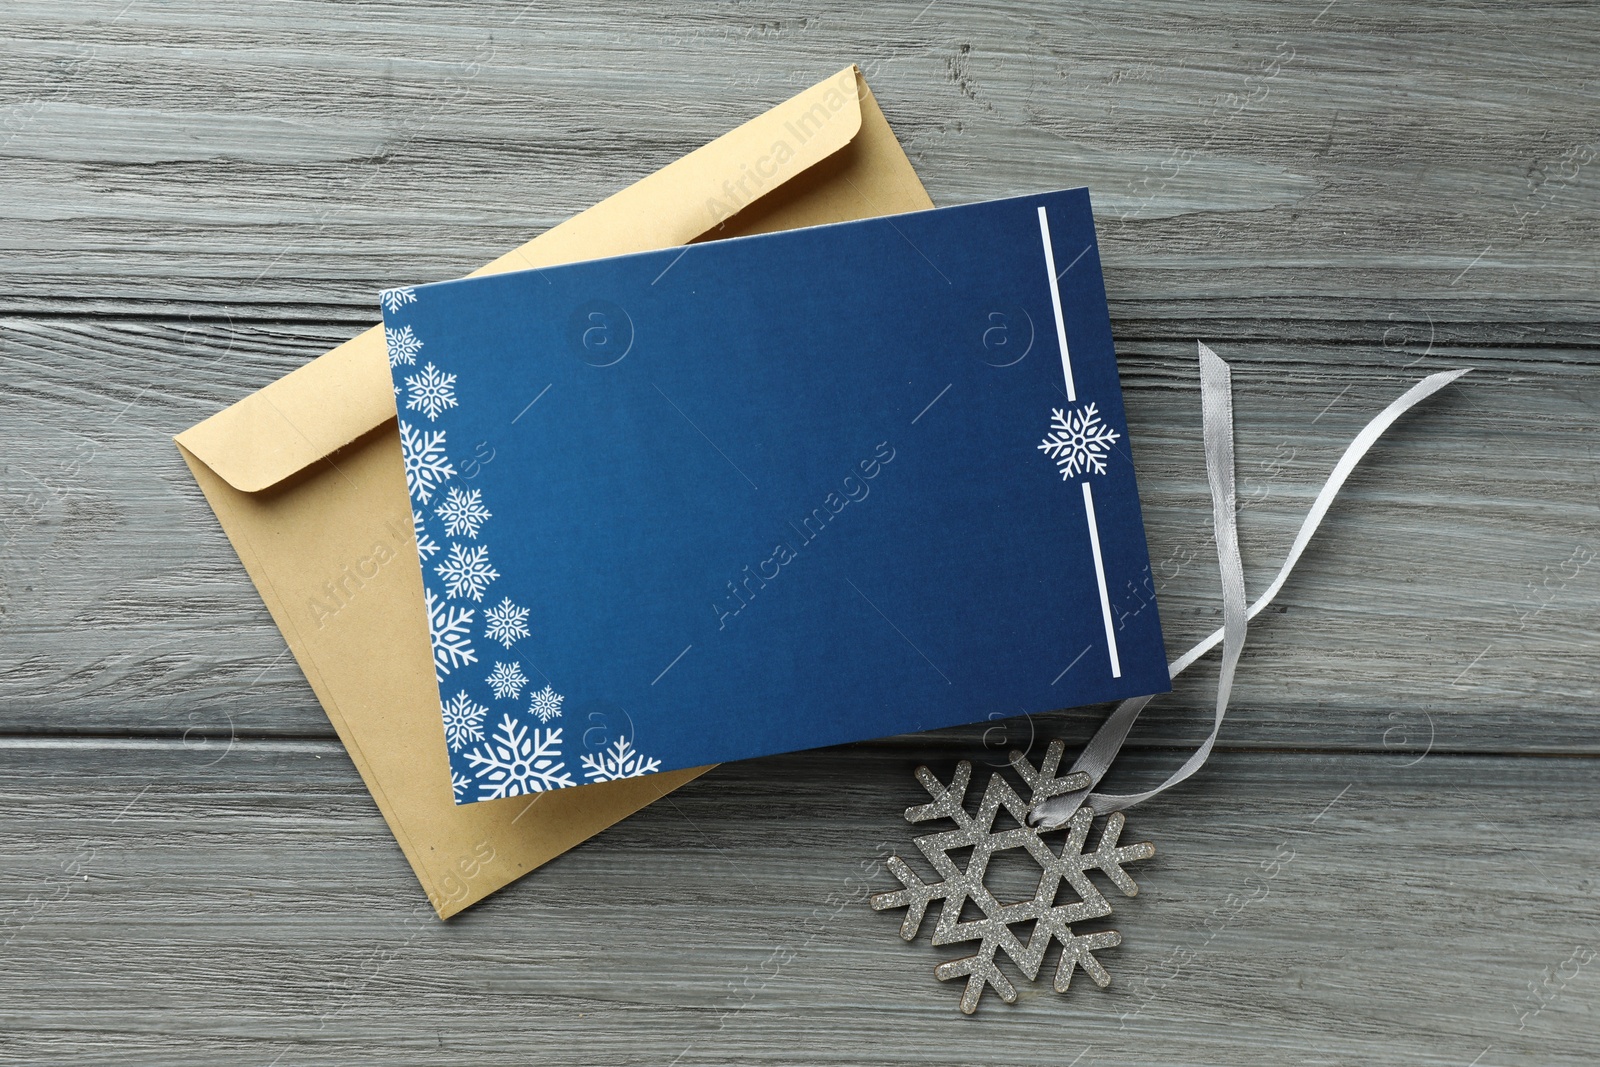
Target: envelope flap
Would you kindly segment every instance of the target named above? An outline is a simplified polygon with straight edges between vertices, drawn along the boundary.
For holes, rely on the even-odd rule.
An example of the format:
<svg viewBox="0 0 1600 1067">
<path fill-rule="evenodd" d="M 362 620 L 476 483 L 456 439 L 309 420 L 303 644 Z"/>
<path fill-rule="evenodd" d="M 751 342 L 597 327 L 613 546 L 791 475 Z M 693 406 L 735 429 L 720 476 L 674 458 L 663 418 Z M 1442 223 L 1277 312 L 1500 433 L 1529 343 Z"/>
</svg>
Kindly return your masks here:
<svg viewBox="0 0 1600 1067">
<path fill-rule="evenodd" d="M 659 249 L 687 243 L 847 145 L 861 129 L 860 97 L 868 91 L 853 65 L 630 186 L 478 270 L 473 276 Z"/>
<path fill-rule="evenodd" d="M 862 127 L 861 97 L 868 91 L 853 65 L 473 272 L 482 275 L 657 249 L 688 243 L 849 144 Z M 177 441 L 238 491 L 253 492 L 267 489 L 395 417 L 396 411 L 382 327 L 374 327 L 177 436 Z"/>
<path fill-rule="evenodd" d="M 254 493 L 269 488 L 396 416 L 382 329 L 375 326 L 178 435 L 175 440 L 236 489 Z"/>
</svg>

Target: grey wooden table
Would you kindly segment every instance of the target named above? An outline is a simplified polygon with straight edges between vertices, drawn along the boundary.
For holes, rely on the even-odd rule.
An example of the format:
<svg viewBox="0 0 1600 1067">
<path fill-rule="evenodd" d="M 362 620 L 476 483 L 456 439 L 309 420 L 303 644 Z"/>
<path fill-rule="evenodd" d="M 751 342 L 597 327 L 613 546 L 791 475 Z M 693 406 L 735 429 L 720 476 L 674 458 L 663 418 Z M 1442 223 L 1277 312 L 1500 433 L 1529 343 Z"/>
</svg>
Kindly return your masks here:
<svg viewBox="0 0 1600 1067">
<path fill-rule="evenodd" d="M 535 4 L 8 0 L 0 67 L 0 1061 L 26 1063 L 418 1063 L 1593 1064 L 1600 1055 L 1596 609 L 1600 602 L 1597 489 L 1600 11 L 1583 4 L 1170 3 L 825 3 L 558 10 Z M 1222 750 L 1197 779 L 1132 813 L 1132 833 L 1161 847 L 1118 917 L 1126 943 L 1103 954 L 1116 983 L 1057 996 L 1043 984 L 965 1018 L 930 968 L 958 951 L 904 943 L 864 896 L 893 883 L 873 862 L 908 845 L 917 762 L 941 771 L 1037 734 L 1082 742 L 1107 709 L 829 750 L 723 767 L 447 924 L 438 922 L 167 437 L 370 324 L 380 286 L 458 275 L 851 61 L 859 62 L 939 204 L 1087 183 L 1093 188 L 1163 618 L 1175 653 L 1220 618 L 1199 436 L 1194 340 L 1203 338 L 1235 367 L 1247 580 L 1260 591 L 1341 446 L 1387 401 L 1430 370 L 1469 365 L 1476 372 L 1405 420 L 1356 477 L 1278 606 L 1254 625 Z M 1215 667 L 1151 710 L 1118 781 L 1151 782 L 1204 733 Z"/>
</svg>

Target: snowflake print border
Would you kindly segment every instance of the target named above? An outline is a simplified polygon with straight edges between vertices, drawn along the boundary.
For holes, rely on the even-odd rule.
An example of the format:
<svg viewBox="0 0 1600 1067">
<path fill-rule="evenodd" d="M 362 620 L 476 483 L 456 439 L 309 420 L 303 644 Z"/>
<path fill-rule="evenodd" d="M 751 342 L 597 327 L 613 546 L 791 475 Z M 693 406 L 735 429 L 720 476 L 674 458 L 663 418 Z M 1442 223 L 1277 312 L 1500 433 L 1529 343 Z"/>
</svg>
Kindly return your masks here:
<svg viewBox="0 0 1600 1067">
<path fill-rule="evenodd" d="M 429 623 L 430 639 L 434 654 L 437 680 L 442 682 L 454 669 L 477 662 L 477 657 L 471 643 L 471 625 L 475 613 L 474 609 L 459 607 L 441 599 L 430 589 L 425 588 L 425 602 Z"/>
<path fill-rule="evenodd" d="M 423 342 L 416 336 L 409 325 L 397 330 L 390 328 L 385 328 L 385 338 L 389 364 L 391 368 L 403 365 L 415 365 L 417 355 L 423 346 Z"/>
<path fill-rule="evenodd" d="M 1051 431 L 1037 447 L 1056 462 L 1065 481 L 1079 474 L 1104 474 L 1110 446 L 1120 439 L 1120 435 L 1102 422 L 1095 403 L 1076 410 L 1052 409 Z"/>
<path fill-rule="evenodd" d="M 1090 776 L 1080 771 L 1057 777 L 1065 745 L 1053 740 L 1036 771 L 1021 752 L 1010 753 L 1011 764 L 1032 792 L 1025 803 L 998 769 L 990 776 L 976 814 L 969 814 L 964 804 L 973 769 L 969 761 L 960 762 L 948 787 L 926 767 L 918 767 L 915 775 L 934 800 L 905 810 L 908 823 L 948 818 L 957 828 L 917 838 L 914 843 L 944 880 L 927 884 L 897 855 L 887 864 L 904 888 L 872 896 L 873 910 L 908 909 L 899 934 L 906 942 L 916 939 L 930 902 L 943 901 L 931 942 L 936 946 L 979 941 L 977 954 L 937 965 L 934 975 L 941 981 L 967 977 L 960 1009 L 973 1014 L 986 988 L 992 986 L 1008 1004 L 1016 1002 L 1016 988 L 997 965 L 996 954 L 1002 951 L 1030 981 L 1035 979 L 1052 940 L 1062 945 L 1052 987 L 1065 994 L 1074 970 L 1081 968 L 1103 989 L 1112 979 L 1092 953 L 1122 943 L 1117 930 L 1075 934 L 1071 924 L 1110 916 L 1113 908 L 1087 874 L 1098 869 L 1126 896 L 1135 896 L 1139 889 L 1122 865 L 1154 856 L 1153 844 L 1118 845 L 1126 818 L 1118 811 L 1107 817 L 1095 849 L 1084 851 L 1095 813 L 1081 807 L 1062 828 L 1068 833 L 1058 854 L 1028 822 L 1029 810 L 1049 798 L 1090 788 Z M 998 852 L 1022 847 L 1041 867 L 1041 877 L 1032 900 L 1002 904 L 984 883 L 990 859 Z M 1013 829 L 994 831 L 995 818 L 1003 807 L 1019 824 Z M 1056 905 L 1056 896 L 1063 880 L 1077 893 L 1077 901 Z M 983 912 L 982 920 L 960 921 L 961 912 L 969 900 Z M 968 846 L 972 849 L 963 871 L 948 853 Z M 1030 929 L 1026 944 L 1013 931 L 1015 923 Z"/>
<path fill-rule="evenodd" d="M 530 711 L 542 721 L 546 723 L 562 714 L 562 703 L 566 697 L 555 692 L 548 684 L 540 691 L 532 693 Z"/>
<path fill-rule="evenodd" d="M 446 440 L 444 431 L 419 430 L 401 419 L 399 426 L 401 436 L 403 460 L 409 493 L 418 504 L 426 505 L 431 501 L 434 490 L 457 473 L 445 452 Z"/>
<path fill-rule="evenodd" d="M 421 411 L 430 421 L 436 420 L 440 412 L 458 406 L 454 390 L 456 374 L 442 372 L 430 361 L 421 372 L 405 377 L 409 395 L 406 406 L 407 410 Z"/>
<path fill-rule="evenodd" d="M 504 714 L 499 724 L 484 744 L 466 753 L 466 761 L 471 767 L 482 800 L 524 795 L 576 784 L 560 758 L 561 728 L 546 730 L 521 724 L 511 714 Z"/>
<path fill-rule="evenodd" d="M 482 725 L 489 709 L 472 701 L 465 691 L 459 691 L 454 697 L 440 704 L 447 744 L 452 751 L 460 751 L 467 743 L 481 741 L 483 737 Z"/>
<path fill-rule="evenodd" d="M 424 518 L 420 512 L 413 509 L 413 524 L 414 538 L 420 559 L 424 561 L 440 550 L 440 546 L 426 531 Z"/>
<path fill-rule="evenodd" d="M 380 294 L 380 300 L 383 307 L 390 312 L 398 311 L 401 307 L 416 302 L 415 291 L 413 287 L 400 287 L 383 290 Z"/>
<path fill-rule="evenodd" d="M 660 765 L 659 759 L 643 757 L 626 736 L 621 736 L 598 755 L 586 754 L 580 759 L 584 775 L 592 782 L 614 781 L 658 772 Z"/>
<path fill-rule="evenodd" d="M 518 641 L 531 636 L 527 625 L 531 610 L 516 605 L 508 598 L 504 598 L 497 606 L 485 610 L 485 639 L 498 642 L 508 650 Z"/>
<path fill-rule="evenodd" d="M 453 485 L 448 491 L 446 500 L 435 509 L 435 515 L 446 524 L 446 536 L 451 537 L 465 536 L 475 540 L 482 526 L 492 515 L 482 503 L 481 491 L 477 489 L 464 490 Z"/>
<path fill-rule="evenodd" d="M 496 662 L 486 680 L 496 699 L 517 699 L 522 689 L 528 682 L 518 663 Z"/>
<path fill-rule="evenodd" d="M 501 575 L 489 563 L 487 545 L 467 546 L 451 542 L 449 557 L 434 568 L 435 572 L 445 581 L 447 594 L 452 599 L 470 599 L 476 602 L 481 600 L 489 584 Z"/>
</svg>

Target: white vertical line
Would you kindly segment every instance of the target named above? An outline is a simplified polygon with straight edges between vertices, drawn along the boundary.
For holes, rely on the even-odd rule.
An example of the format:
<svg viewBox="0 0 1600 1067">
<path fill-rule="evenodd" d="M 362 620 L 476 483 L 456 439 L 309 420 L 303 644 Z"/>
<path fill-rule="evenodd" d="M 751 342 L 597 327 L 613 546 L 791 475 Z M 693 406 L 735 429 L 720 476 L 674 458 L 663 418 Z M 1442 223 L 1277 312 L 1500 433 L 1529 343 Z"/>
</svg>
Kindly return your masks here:
<svg viewBox="0 0 1600 1067">
<path fill-rule="evenodd" d="M 1094 508 L 1091 485 L 1087 480 L 1082 483 L 1086 517 L 1093 558 L 1112 673 L 1114 678 L 1121 678 L 1119 656 L 1112 621 L 1112 617 Z"/>
<path fill-rule="evenodd" d="M 1067 339 L 1046 210 L 1042 204 L 1038 209 L 1039 222 L 1059 347 L 1063 369 L 1068 400 L 1075 403 L 1076 397 Z"/>
</svg>

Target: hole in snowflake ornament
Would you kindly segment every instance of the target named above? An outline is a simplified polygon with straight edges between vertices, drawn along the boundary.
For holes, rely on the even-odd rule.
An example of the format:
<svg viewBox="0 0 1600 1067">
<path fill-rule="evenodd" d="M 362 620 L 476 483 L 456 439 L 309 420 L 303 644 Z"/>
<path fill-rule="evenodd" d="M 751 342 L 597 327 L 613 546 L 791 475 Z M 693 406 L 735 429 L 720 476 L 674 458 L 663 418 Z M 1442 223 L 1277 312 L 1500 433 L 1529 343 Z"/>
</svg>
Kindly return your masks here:
<svg viewBox="0 0 1600 1067">
<path fill-rule="evenodd" d="M 1031 900 L 1035 895 L 1041 875 L 1040 867 L 1022 846 L 997 850 L 991 856 L 983 882 L 994 898 L 1003 906 L 1023 904 Z"/>
<path fill-rule="evenodd" d="M 899 934 L 905 941 L 915 940 L 930 903 L 942 901 L 932 938 L 934 946 L 978 941 L 977 954 L 937 965 L 934 973 L 941 982 L 964 976 L 969 980 L 959 1006 L 964 1013 L 973 1014 L 986 987 L 991 985 L 1008 1004 L 1016 1001 L 1016 989 L 999 967 L 996 955 L 1003 952 L 1030 981 L 1036 978 L 1052 942 L 1061 946 L 1052 987 L 1066 993 L 1074 970 L 1081 968 L 1102 988 L 1112 979 L 1092 953 L 1122 943 L 1116 930 L 1076 934 L 1071 924 L 1110 916 L 1112 906 L 1087 874 L 1098 869 L 1127 897 L 1139 891 L 1122 865 L 1154 856 L 1153 844 L 1118 845 L 1126 819 L 1119 811 L 1106 818 L 1095 849 L 1085 851 L 1095 812 L 1081 807 L 1059 831 L 1040 831 L 1027 824 L 1029 810 L 1046 799 L 1090 788 L 1090 777 L 1080 771 L 1057 777 L 1065 745 L 1052 741 L 1037 771 L 1021 752 L 1011 752 L 1011 765 L 1031 790 L 1025 802 L 999 770 L 991 775 L 975 814 L 967 812 L 965 801 L 972 774 L 971 762 L 961 761 L 947 786 L 926 767 L 918 767 L 915 775 L 934 800 L 905 810 L 908 823 L 947 819 L 957 828 L 916 838 L 915 845 L 943 880 L 927 884 L 897 855 L 887 865 L 904 888 L 872 896 L 873 910 L 908 909 Z M 1001 854 L 1031 857 L 1037 869 L 1031 897 L 1003 903 L 996 891 L 1011 899 L 1010 886 L 990 881 L 990 863 Z M 996 821 L 1003 810 L 1018 825 L 996 830 Z M 1058 852 L 1044 837 L 1063 831 L 1066 835 Z M 1059 900 L 1064 885 L 1072 891 Z M 961 864 L 954 857 L 967 851 Z"/>
</svg>

